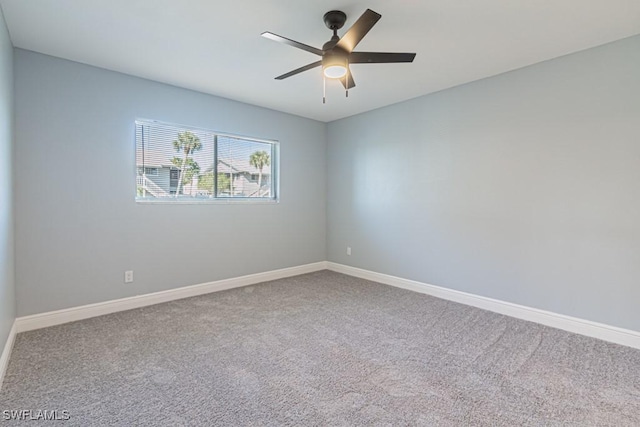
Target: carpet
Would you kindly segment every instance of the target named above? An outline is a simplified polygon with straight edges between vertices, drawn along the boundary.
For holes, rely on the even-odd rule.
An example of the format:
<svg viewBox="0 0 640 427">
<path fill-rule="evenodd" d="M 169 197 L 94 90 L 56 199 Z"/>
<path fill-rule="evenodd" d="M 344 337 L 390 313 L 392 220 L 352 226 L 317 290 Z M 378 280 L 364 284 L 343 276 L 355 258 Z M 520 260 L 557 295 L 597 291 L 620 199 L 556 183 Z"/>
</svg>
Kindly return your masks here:
<svg viewBox="0 0 640 427">
<path fill-rule="evenodd" d="M 640 426 L 640 351 L 416 293 L 328 271 L 314 273 L 113 314 L 18 334 L 0 397 L 0 411 L 29 409 L 33 415 L 45 409 L 70 418 L 57 424 L 84 426 L 100 425 L 343 426 L 366 425 L 420 426 L 566 426 Z"/>
</svg>

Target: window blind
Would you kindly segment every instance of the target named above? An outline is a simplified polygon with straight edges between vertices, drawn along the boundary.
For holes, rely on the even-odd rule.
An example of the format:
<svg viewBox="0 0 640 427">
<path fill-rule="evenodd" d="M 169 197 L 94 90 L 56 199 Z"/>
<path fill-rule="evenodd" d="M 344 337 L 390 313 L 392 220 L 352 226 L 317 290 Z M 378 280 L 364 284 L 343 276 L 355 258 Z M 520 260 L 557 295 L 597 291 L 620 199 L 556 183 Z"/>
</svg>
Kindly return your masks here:
<svg viewBox="0 0 640 427">
<path fill-rule="evenodd" d="M 276 142 L 266 141 L 224 134 L 191 127 L 137 119 L 135 124 L 136 158 L 136 199 L 141 200 L 190 201 L 218 199 L 276 199 Z"/>
</svg>

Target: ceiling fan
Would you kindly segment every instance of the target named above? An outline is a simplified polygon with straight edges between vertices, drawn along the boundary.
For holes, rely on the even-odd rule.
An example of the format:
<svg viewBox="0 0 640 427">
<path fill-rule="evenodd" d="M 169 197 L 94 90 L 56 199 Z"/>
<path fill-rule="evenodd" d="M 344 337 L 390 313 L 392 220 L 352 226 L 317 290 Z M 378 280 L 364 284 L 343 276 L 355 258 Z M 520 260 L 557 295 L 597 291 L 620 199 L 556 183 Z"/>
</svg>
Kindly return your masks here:
<svg viewBox="0 0 640 427">
<path fill-rule="evenodd" d="M 324 44 L 322 50 L 269 32 L 261 33 L 263 37 L 298 48 L 322 57 L 322 59 L 279 76 L 274 79 L 282 80 L 317 67 L 322 66 L 324 78 L 339 79 L 344 87 L 348 97 L 348 90 L 356 86 L 349 65 L 363 63 L 395 63 L 412 62 L 417 54 L 413 53 L 356 52 L 352 51 L 382 16 L 368 8 L 353 25 L 340 39 L 336 32 L 343 27 L 347 17 L 344 12 L 336 10 L 329 11 L 324 16 L 324 23 L 334 34 L 329 41 Z M 326 96 L 323 96 L 323 103 L 326 103 Z"/>
</svg>

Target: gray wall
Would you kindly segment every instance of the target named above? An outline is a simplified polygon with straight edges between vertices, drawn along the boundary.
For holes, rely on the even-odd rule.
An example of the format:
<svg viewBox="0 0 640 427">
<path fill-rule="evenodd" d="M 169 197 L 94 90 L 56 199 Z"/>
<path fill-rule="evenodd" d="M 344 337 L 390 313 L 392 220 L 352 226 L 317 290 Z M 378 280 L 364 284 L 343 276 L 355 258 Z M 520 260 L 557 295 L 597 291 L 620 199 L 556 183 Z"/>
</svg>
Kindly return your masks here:
<svg viewBox="0 0 640 427">
<path fill-rule="evenodd" d="M 15 317 L 14 272 L 14 258 L 13 183 L 12 179 L 13 171 L 13 49 L 1 9 L 0 12 L 0 354 L 4 346 Z"/>
<path fill-rule="evenodd" d="M 15 49 L 16 129 L 16 275 L 17 311 L 19 316 L 59 309 L 325 260 L 326 126 L 322 123 L 43 55 Z M 281 199 L 280 204 L 240 204 L 176 205 L 135 204 L 134 118 L 147 118 L 280 141 Z M 123 272 L 134 269 L 135 283 L 123 284 Z"/>
<path fill-rule="evenodd" d="M 640 331 L 640 52 L 640 37 L 635 37 L 342 120 L 328 125 L 328 257 L 331 261 Z M 346 245 L 352 246 L 352 256 L 346 256 Z"/>
</svg>

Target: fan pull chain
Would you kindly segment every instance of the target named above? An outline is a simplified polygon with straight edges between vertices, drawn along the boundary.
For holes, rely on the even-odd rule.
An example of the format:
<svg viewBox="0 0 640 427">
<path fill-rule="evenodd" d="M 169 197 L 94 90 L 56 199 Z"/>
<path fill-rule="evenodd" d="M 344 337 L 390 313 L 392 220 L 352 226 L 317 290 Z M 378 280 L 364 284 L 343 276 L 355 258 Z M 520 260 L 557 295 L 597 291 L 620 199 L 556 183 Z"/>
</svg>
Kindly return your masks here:
<svg viewBox="0 0 640 427">
<path fill-rule="evenodd" d="M 323 72 L 323 104 L 326 104 L 326 77 Z"/>
<path fill-rule="evenodd" d="M 348 92 L 350 75 L 350 71 L 348 62 L 348 58 L 345 62 L 346 73 L 345 78 L 346 83 L 345 88 L 345 97 L 348 98 Z"/>
</svg>

